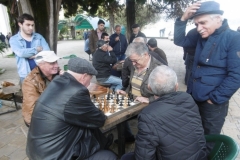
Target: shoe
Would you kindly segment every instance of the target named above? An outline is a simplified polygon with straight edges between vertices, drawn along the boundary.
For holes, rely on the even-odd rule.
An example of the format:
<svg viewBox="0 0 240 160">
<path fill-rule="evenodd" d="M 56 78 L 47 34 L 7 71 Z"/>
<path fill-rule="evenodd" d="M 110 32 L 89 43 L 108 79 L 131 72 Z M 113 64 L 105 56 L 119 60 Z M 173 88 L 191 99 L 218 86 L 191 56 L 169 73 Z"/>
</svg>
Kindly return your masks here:
<svg viewBox="0 0 240 160">
<path fill-rule="evenodd" d="M 134 136 L 130 136 L 132 137 L 126 137 L 125 139 L 125 143 L 131 143 L 135 142 L 135 140 Z M 118 140 L 117 138 L 114 142 L 114 143 L 118 144 Z"/>
<path fill-rule="evenodd" d="M 110 134 L 105 138 L 107 138 L 107 142 L 105 146 L 105 149 L 110 149 L 108 148 L 112 145 L 114 137 L 112 133 Z"/>
</svg>

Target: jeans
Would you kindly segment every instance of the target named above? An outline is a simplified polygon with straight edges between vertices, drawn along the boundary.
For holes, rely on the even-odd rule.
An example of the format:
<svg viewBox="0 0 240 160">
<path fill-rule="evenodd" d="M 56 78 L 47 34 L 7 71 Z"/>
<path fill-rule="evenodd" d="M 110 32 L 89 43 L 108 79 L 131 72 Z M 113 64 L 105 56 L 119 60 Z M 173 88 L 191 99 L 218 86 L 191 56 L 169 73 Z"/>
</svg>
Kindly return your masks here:
<svg viewBox="0 0 240 160">
<path fill-rule="evenodd" d="M 109 84 L 112 86 L 110 88 L 113 90 L 118 91 L 116 90 L 121 90 L 122 88 L 122 80 L 120 78 L 113 76 L 109 76 L 109 78 L 105 81 L 100 81 L 97 79 L 98 82 L 104 85 L 105 84 Z"/>
<path fill-rule="evenodd" d="M 97 152 L 92 155 L 86 159 L 84 160 L 117 160 L 117 156 L 112 152 L 108 150 L 101 150 Z"/>
<path fill-rule="evenodd" d="M 202 124 L 204 129 L 204 133 L 205 135 L 212 134 L 220 134 L 221 132 L 221 130 L 225 121 L 225 117 L 227 116 L 229 104 L 229 101 L 226 102 L 222 104 L 210 104 L 206 101 L 204 102 L 196 102 L 199 108 L 200 116 L 201 114 Z M 208 144 L 207 145 L 207 153 L 208 153 L 212 150 L 213 146 L 214 145 L 210 143 Z"/>
</svg>

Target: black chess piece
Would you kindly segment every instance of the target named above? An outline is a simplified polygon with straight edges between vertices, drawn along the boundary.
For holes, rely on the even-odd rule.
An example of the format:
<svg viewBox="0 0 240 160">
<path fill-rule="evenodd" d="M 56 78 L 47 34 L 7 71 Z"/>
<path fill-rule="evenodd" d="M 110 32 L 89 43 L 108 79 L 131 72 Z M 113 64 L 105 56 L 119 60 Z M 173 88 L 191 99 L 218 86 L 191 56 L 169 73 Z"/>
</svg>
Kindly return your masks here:
<svg viewBox="0 0 240 160">
<path fill-rule="evenodd" d="M 130 106 L 130 99 L 129 97 L 127 105 Z"/>
<path fill-rule="evenodd" d="M 108 92 L 107 96 L 107 100 L 110 100 L 110 92 Z"/>
<path fill-rule="evenodd" d="M 133 94 L 129 93 L 128 95 L 131 102 L 135 101 L 134 100 L 133 98 Z"/>
<path fill-rule="evenodd" d="M 120 102 L 119 106 L 123 106 L 123 101 L 121 99 Z"/>
</svg>

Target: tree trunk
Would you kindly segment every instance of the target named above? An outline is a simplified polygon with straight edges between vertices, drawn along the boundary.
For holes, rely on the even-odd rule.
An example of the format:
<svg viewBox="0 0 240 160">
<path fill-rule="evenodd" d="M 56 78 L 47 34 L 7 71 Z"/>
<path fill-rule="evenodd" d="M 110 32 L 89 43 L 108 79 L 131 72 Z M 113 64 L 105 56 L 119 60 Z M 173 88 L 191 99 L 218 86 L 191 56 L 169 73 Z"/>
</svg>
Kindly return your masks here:
<svg viewBox="0 0 240 160">
<path fill-rule="evenodd" d="M 20 15 L 24 13 L 26 13 L 32 15 L 34 18 L 34 16 L 31 5 L 29 1 L 30 0 L 20 0 L 20 6 L 22 7 L 19 7 L 19 13 Z"/>
<path fill-rule="evenodd" d="M 109 25 L 110 29 L 110 35 L 114 34 L 113 33 L 115 22 L 114 18 L 114 14 L 111 10 L 111 12 L 109 12 L 109 17 L 110 27 Z"/>
<path fill-rule="evenodd" d="M 49 35 L 48 38 L 50 48 L 55 51 L 56 54 L 57 52 L 57 48 L 58 32 L 58 27 L 59 13 L 61 5 L 62 0 L 46 0 L 47 5 L 48 9 L 48 16 L 49 14 L 48 21 L 49 21 L 48 30 Z"/>
<path fill-rule="evenodd" d="M 131 27 L 134 23 L 135 25 L 135 0 L 126 0 L 126 9 L 127 25 L 127 38 L 129 41 L 132 32 L 132 28 Z"/>
</svg>

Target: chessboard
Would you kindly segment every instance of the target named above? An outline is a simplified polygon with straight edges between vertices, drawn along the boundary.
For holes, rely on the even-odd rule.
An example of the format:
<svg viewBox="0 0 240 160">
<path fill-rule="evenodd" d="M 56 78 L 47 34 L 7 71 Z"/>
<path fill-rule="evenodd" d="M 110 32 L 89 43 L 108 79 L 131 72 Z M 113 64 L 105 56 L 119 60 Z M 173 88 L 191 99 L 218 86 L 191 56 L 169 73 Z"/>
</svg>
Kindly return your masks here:
<svg viewBox="0 0 240 160">
<path fill-rule="evenodd" d="M 103 111 L 105 115 L 109 117 L 113 116 L 118 113 L 124 112 L 140 103 L 141 102 L 138 102 L 134 101 L 133 96 L 129 94 L 130 95 L 120 95 L 113 92 L 110 93 L 110 90 L 108 93 L 99 97 L 95 97 L 93 94 L 91 101 L 92 99 L 92 101 L 96 107 Z"/>
</svg>

